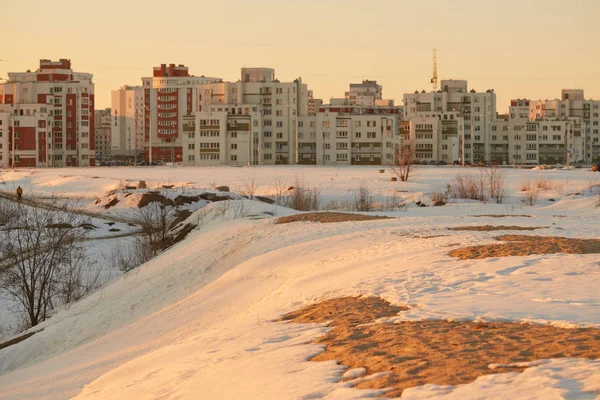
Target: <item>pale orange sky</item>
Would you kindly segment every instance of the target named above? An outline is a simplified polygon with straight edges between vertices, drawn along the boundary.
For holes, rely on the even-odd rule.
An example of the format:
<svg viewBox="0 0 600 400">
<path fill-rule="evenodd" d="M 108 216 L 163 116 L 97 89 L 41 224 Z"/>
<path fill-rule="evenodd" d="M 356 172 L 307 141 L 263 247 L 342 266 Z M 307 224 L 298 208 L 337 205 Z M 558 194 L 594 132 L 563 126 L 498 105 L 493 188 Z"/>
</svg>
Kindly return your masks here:
<svg viewBox="0 0 600 400">
<path fill-rule="evenodd" d="M 350 82 L 373 78 L 383 85 L 384 96 L 402 104 L 402 93 L 431 88 L 432 49 L 437 48 L 439 78 L 468 79 L 469 87 L 481 91 L 494 87 L 497 94 L 498 111 L 505 112 L 511 98 L 557 98 L 562 88 L 582 88 L 588 98 L 600 99 L 600 0 L 457 0 L 404 1 L 312 0 L 223 0 L 215 1 L 169 0 L 61 0 L 49 1 L 31 0 L 6 2 L 1 9 L 0 43 L 0 77 L 9 72 L 37 68 L 39 58 L 70 58 L 76 71 L 94 73 L 97 109 L 110 106 L 110 92 L 124 84 L 140 85 L 142 76 L 151 76 L 152 67 L 164 63 L 186 64 L 192 74 L 218 77 L 236 81 L 242 66 L 262 66 L 275 68 L 279 80 L 292 80 L 300 75 L 319 98 L 342 97 Z"/>
</svg>

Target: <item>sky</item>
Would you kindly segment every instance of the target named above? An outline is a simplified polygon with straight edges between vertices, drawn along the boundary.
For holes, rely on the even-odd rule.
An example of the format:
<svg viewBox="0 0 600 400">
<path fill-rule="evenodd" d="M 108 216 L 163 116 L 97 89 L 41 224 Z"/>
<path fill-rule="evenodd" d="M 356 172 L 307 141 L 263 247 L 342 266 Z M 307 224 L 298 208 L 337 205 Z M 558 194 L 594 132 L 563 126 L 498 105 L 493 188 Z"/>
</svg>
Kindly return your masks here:
<svg viewBox="0 0 600 400">
<path fill-rule="evenodd" d="M 96 108 L 110 107 L 110 92 L 124 85 L 140 85 L 142 76 L 151 76 L 153 67 L 165 63 L 185 64 L 193 75 L 204 75 L 234 81 L 239 80 L 241 67 L 271 67 L 280 81 L 290 81 L 300 76 L 318 98 L 343 97 L 350 83 L 367 79 L 376 80 L 383 85 L 383 95 L 401 105 L 403 93 L 432 89 L 432 49 L 437 49 L 439 79 L 466 79 L 476 91 L 495 90 L 499 112 L 505 112 L 511 98 L 543 99 L 560 97 L 561 88 L 582 88 L 587 98 L 600 99 L 600 23 L 600 0 L 439 0 L 419 1 L 377 0 L 225 0 L 211 1 L 185 0 L 95 0 L 13 1 L 5 0 L 0 3 L 0 77 L 5 79 L 7 72 L 20 72 L 38 67 L 40 58 L 70 58 L 75 71 L 94 74 Z"/>
</svg>

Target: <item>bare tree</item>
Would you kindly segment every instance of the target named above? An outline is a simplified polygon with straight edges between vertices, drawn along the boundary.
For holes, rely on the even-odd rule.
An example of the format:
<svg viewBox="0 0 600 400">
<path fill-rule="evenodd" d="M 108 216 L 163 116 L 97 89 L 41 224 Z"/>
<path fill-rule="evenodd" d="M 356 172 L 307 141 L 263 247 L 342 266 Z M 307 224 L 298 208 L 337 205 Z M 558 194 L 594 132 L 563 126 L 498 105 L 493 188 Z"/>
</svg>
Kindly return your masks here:
<svg viewBox="0 0 600 400">
<path fill-rule="evenodd" d="M 83 280 L 83 272 L 86 267 L 82 252 L 82 246 L 88 232 L 81 227 L 87 220 L 80 215 L 72 213 L 33 207 L 12 203 L 6 206 L 12 216 L 0 231 L 0 285 L 22 308 L 28 326 L 34 326 L 45 320 L 56 306 L 67 301 L 71 301 L 87 293 L 89 288 Z"/>
<path fill-rule="evenodd" d="M 408 143 L 403 144 L 400 148 L 395 150 L 394 161 L 390 166 L 393 172 L 401 181 L 406 182 L 408 181 L 410 176 L 413 169 L 413 155 L 412 146 L 410 142 L 406 142 Z"/>
<path fill-rule="evenodd" d="M 354 204 L 354 208 L 358 211 L 364 211 L 368 212 L 373 210 L 373 197 L 369 189 L 364 182 L 363 182 L 355 195 Z"/>
<path fill-rule="evenodd" d="M 168 247 L 168 239 L 169 223 L 173 220 L 175 212 L 175 207 L 170 204 L 164 204 L 158 201 L 154 201 L 139 209 L 137 220 L 138 224 L 142 227 L 146 242 L 149 247 L 149 251 L 153 256 Z"/>
<path fill-rule="evenodd" d="M 505 195 L 504 180 L 504 176 L 502 170 L 496 166 L 493 166 L 485 170 L 488 182 L 488 187 L 490 198 L 496 201 L 497 204 L 501 204 L 503 202 Z"/>
<path fill-rule="evenodd" d="M 242 187 L 241 194 L 248 197 L 250 200 L 254 199 L 255 194 L 259 186 L 256 180 L 256 174 L 254 173 L 251 177 L 242 181 Z"/>
<path fill-rule="evenodd" d="M 286 193 L 288 191 L 289 185 L 285 179 L 281 177 L 277 177 L 272 179 L 270 183 L 273 191 L 273 193 L 271 196 L 275 202 L 276 205 L 281 206 L 287 206 L 288 197 Z"/>
<path fill-rule="evenodd" d="M 301 211 L 311 211 L 319 209 L 320 201 L 320 190 L 316 187 L 310 188 L 305 188 L 303 182 L 296 178 L 296 185 L 288 189 L 290 192 L 288 200 L 289 207 Z"/>
</svg>

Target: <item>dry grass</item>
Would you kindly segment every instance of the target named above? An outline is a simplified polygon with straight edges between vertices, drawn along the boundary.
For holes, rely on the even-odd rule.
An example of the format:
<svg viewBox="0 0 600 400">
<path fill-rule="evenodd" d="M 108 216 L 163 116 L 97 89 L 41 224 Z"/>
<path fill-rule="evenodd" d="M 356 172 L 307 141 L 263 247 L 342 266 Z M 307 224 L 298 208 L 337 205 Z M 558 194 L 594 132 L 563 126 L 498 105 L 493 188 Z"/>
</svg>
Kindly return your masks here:
<svg viewBox="0 0 600 400">
<path fill-rule="evenodd" d="M 548 326 L 503 322 L 484 323 L 466 322 L 453 322 L 438 320 L 407 321 L 391 324 L 380 324 L 360 325 L 372 322 L 377 318 L 395 315 L 407 308 L 394 306 L 379 298 L 339 298 L 312 305 L 287 315 L 282 319 L 300 323 L 329 323 L 333 328 L 316 343 L 327 346 L 324 352 L 312 358 L 311 361 L 327 361 L 334 360 L 350 368 L 364 367 L 369 374 L 385 372 L 389 374 L 373 379 L 357 381 L 356 388 L 394 388 L 385 397 L 399 397 L 404 389 L 428 384 L 445 385 L 469 384 L 482 375 L 521 371 L 526 368 L 519 366 L 512 367 L 508 364 L 551 358 L 574 357 L 596 359 L 600 357 L 600 331 L 596 329 L 562 329 Z M 489 364 L 501 364 L 498 368 L 490 369 Z"/>
<path fill-rule="evenodd" d="M 526 231 L 530 231 L 547 228 L 548 227 L 534 227 L 512 226 L 507 226 L 499 225 L 501 226 L 484 225 L 479 226 L 466 226 L 447 228 L 448 230 L 457 231 L 492 231 L 509 230 Z"/>
<path fill-rule="evenodd" d="M 520 217 L 529 218 L 533 217 L 531 215 L 519 214 L 484 214 L 482 215 L 473 215 L 473 217 L 485 217 L 496 218 L 515 217 Z"/>
<path fill-rule="evenodd" d="M 389 217 L 381 216 L 376 216 L 357 214 L 334 212 L 320 212 L 318 213 L 310 213 L 298 214 L 279 218 L 276 223 L 279 224 L 283 224 L 295 222 L 309 222 L 332 223 L 352 221 L 363 221 L 385 219 L 389 219 Z"/>
<path fill-rule="evenodd" d="M 451 251 L 449 255 L 463 260 L 468 259 L 481 259 L 493 257 L 522 256 L 527 256 L 537 254 L 555 254 L 559 253 L 570 254 L 593 254 L 600 253 L 600 239 L 576 239 L 560 237 L 542 236 L 512 235 L 504 235 L 494 238 L 497 240 L 504 241 L 505 243 L 481 245 L 466 247 Z"/>
</svg>

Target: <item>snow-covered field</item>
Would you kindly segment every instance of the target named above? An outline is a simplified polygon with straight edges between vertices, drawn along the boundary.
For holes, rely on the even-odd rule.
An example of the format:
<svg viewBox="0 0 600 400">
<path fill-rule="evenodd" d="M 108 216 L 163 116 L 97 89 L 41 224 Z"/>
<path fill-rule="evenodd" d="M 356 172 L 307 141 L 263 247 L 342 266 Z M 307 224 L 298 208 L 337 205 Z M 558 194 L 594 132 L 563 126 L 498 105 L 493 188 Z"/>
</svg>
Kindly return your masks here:
<svg viewBox="0 0 600 400">
<path fill-rule="evenodd" d="M 321 190 L 321 207 L 351 201 L 359 186 L 366 185 L 377 199 L 397 195 L 405 206 L 399 211 L 375 212 L 395 219 L 328 224 L 308 223 L 276 224 L 269 212 L 279 216 L 295 214 L 295 210 L 243 199 L 252 218 L 234 218 L 232 206 L 222 216 L 216 202 L 202 207 L 203 225 L 185 240 L 138 269 L 123 276 L 32 330 L 41 331 L 20 343 L 0 350 L 0 399 L 317 399 L 356 399 L 382 394 L 378 390 L 357 390 L 339 379 L 346 368 L 333 362 L 307 362 L 321 348 L 311 343 L 328 329 L 322 326 L 272 322 L 283 314 L 323 299 L 352 295 L 379 296 L 395 304 L 409 305 L 412 309 L 387 321 L 430 318 L 529 321 L 567 327 L 600 327 L 600 258 L 598 254 L 582 255 L 560 254 L 459 261 L 447 255 L 453 247 L 495 242 L 492 238 L 505 232 L 447 231 L 449 227 L 490 224 L 546 227 L 526 234 L 598 239 L 600 229 L 599 187 L 589 188 L 600 175 L 584 170 L 504 170 L 507 194 L 503 204 L 456 200 L 443 207 L 417 207 L 415 200 L 431 204 L 430 193 L 442 191 L 459 174 L 478 174 L 477 168 L 421 167 L 409 183 L 390 182 L 390 171 L 380 175 L 377 167 L 328 168 L 318 167 L 198 168 L 120 168 L 2 171 L 0 176 L 7 191 L 19 185 L 41 197 L 54 193 L 85 198 L 90 205 L 127 181 L 132 184 L 144 179 L 150 188 L 168 184 L 181 191 L 210 189 L 227 184 L 232 192 L 245 193 L 254 180 L 257 195 L 272 195 L 276 179 L 293 187 L 298 181 Z M 453 387 L 430 385 L 406 390 L 401 398 L 487 399 L 540 398 L 594 399 L 600 397 L 600 360 L 557 359 L 531 367 L 522 373 L 487 375 L 470 384 Z M 549 181 L 535 206 L 525 205 L 520 189 L 525 181 Z M 475 217 L 486 214 L 516 215 L 503 218 Z M 96 212 L 128 213 L 123 208 Z"/>
</svg>

